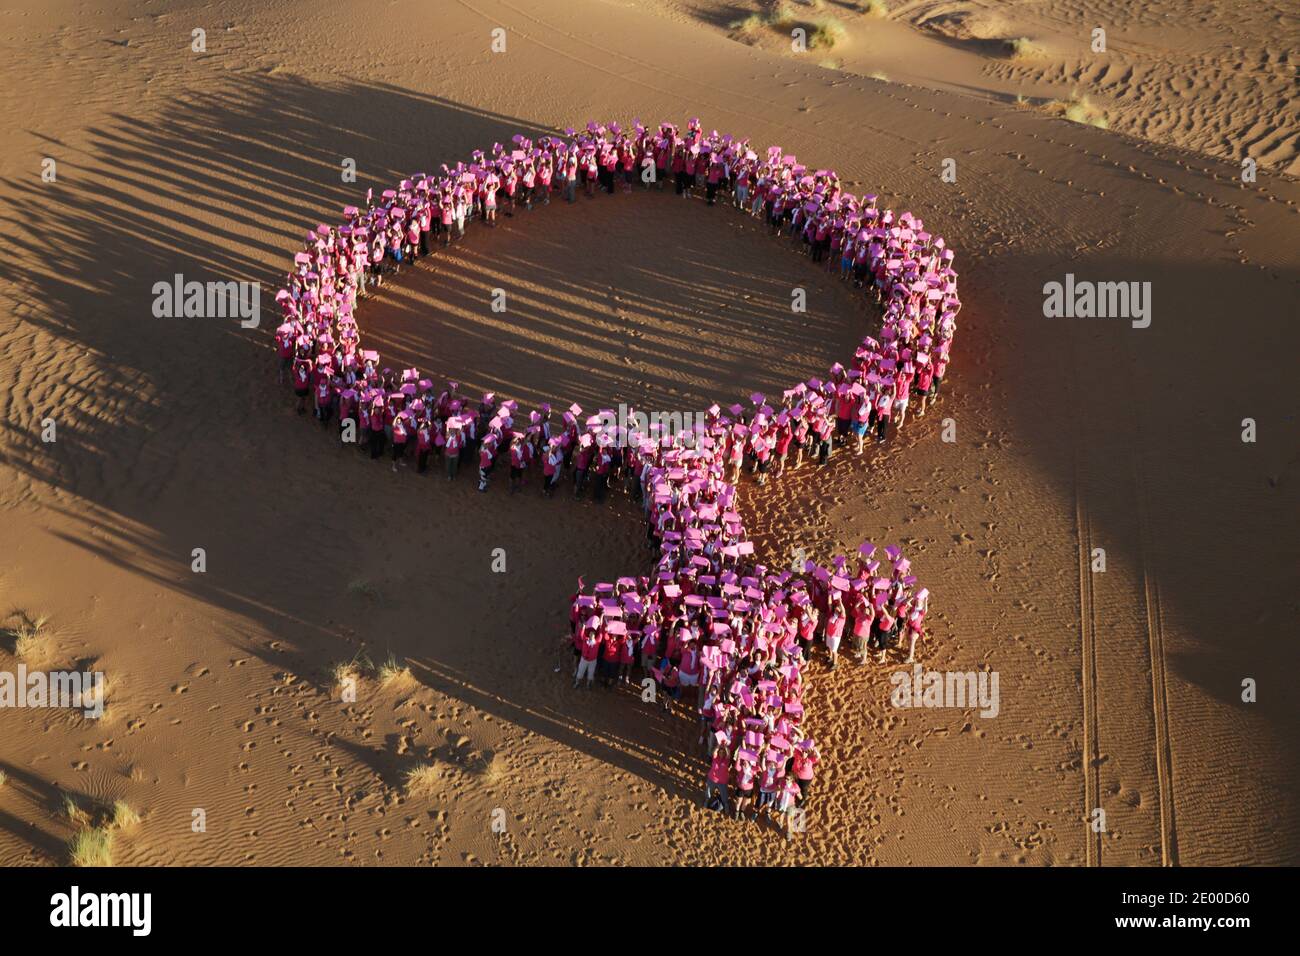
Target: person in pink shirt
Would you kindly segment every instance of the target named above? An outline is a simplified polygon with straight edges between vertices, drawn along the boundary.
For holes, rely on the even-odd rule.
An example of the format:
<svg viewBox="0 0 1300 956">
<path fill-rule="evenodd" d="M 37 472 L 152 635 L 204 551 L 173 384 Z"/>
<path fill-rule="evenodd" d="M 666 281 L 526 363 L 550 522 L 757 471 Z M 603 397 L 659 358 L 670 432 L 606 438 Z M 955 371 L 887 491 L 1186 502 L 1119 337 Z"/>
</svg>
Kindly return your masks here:
<svg viewBox="0 0 1300 956">
<path fill-rule="evenodd" d="M 636 662 L 638 647 L 638 635 L 635 630 L 629 628 L 625 634 L 621 636 L 619 644 L 618 677 L 617 679 L 619 683 L 627 684 L 631 682 L 630 674 L 632 666 Z"/>
<path fill-rule="evenodd" d="M 659 629 L 657 625 L 648 623 L 644 626 L 640 646 L 640 661 L 643 674 L 649 675 L 659 659 Z"/>
<path fill-rule="evenodd" d="M 895 637 L 897 626 L 897 620 L 891 611 L 888 601 L 879 601 L 878 610 L 874 628 L 874 635 L 880 651 L 879 662 L 883 663 L 889 646 Z"/>
<path fill-rule="evenodd" d="M 852 632 L 854 639 L 854 651 L 860 664 L 865 664 L 869 653 L 869 645 L 874 617 L 874 610 L 870 600 L 868 588 L 860 588 L 854 592 L 852 607 L 853 611 L 853 623 Z"/>
<path fill-rule="evenodd" d="M 565 158 L 563 168 L 563 177 L 564 191 L 566 202 L 571 203 L 576 202 L 576 193 L 579 174 L 576 153 L 571 149 Z"/>
<path fill-rule="evenodd" d="M 332 412 L 333 401 L 332 370 L 328 364 L 318 364 L 313 373 L 313 389 L 315 405 L 315 414 L 323 427 L 328 425 Z"/>
<path fill-rule="evenodd" d="M 543 205 L 549 205 L 553 174 L 553 168 L 551 159 L 549 155 L 544 155 L 541 160 L 541 164 L 537 172 L 537 195 Z"/>
<path fill-rule="evenodd" d="M 805 660 L 810 659 L 812 646 L 819 621 L 819 610 L 810 602 L 809 602 L 800 606 L 798 630 L 799 640 Z"/>
<path fill-rule="evenodd" d="M 454 480 L 458 471 L 462 451 L 465 446 L 465 441 L 462 422 L 457 417 L 448 420 L 448 428 L 444 453 L 446 461 L 447 477 L 449 481 Z"/>
<path fill-rule="evenodd" d="M 595 623 L 597 619 L 593 617 L 580 631 L 577 639 L 579 651 L 579 657 L 573 687 L 577 688 L 585 676 L 588 690 L 592 689 L 596 673 L 597 663 L 602 646 L 602 640 L 598 628 Z"/>
<path fill-rule="evenodd" d="M 833 452 L 834 437 L 833 439 L 834 427 L 829 407 L 823 407 L 816 414 L 812 423 L 815 441 L 818 449 L 817 462 L 823 466 L 827 464 Z"/>
<path fill-rule="evenodd" d="M 306 412 L 306 401 L 312 390 L 311 386 L 313 370 L 311 360 L 301 353 L 293 362 L 291 378 L 295 394 L 299 398 L 298 409 L 298 414 L 303 416 Z"/>
<path fill-rule="evenodd" d="M 602 644 L 600 661 L 597 666 L 602 686 L 607 689 L 613 686 L 617 678 L 620 664 L 621 652 L 621 635 L 617 635 L 606 630 Z"/>
<path fill-rule="evenodd" d="M 766 815 L 770 821 L 775 808 L 775 801 L 784 776 L 784 761 L 777 752 L 769 750 L 763 756 L 762 767 L 758 775 L 758 800 L 754 815 L 756 820 L 760 813 Z"/>
<path fill-rule="evenodd" d="M 709 206 L 714 206 L 719 183 L 724 178 L 724 166 L 719 156 L 714 156 L 708 167 L 706 175 L 706 201 Z"/>
<path fill-rule="evenodd" d="M 297 334 L 294 323 L 287 322 L 278 328 L 275 337 L 278 361 L 277 383 L 282 383 L 287 373 L 291 372 L 294 356 L 294 340 Z"/>
<path fill-rule="evenodd" d="M 482 185 L 483 195 L 484 221 L 487 226 L 495 228 L 496 224 L 497 202 L 497 194 L 500 183 L 494 173 L 489 173 Z"/>
<path fill-rule="evenodd" d="M 600 503 L 604 501 L 614 463 L 614 455 L 609 443 L 602 440 L 594 456 L 593 463 L 593 502 Z"/>
<path fill-rule="evenodd" d="M 924 637 L 924 620 L 925 612 L 921 610 L 913 610 L 908 617 L 907 627 L 910 639 L 909 646 L 909 652 L 906 663 L 913 663 L 915 643 Z"/>
<path fill-rule="evenodd" d="M 498 451 L 495 432 L 485 437 L 479 447 L 479 480 L 478 491 L 486 492 L 489 485 L 491 474 L 495 466 L 495 460 Z"/>
<path fill-rule="evenodd" d="M 694 705 L 698 707 L 702 696 L 702 688 L 700 684 L 701 663 L 699 650 L 696 641 L 692 639 L 687 641 L 681 649 L 680 662 L 678 666 L 680 685 L 685 688 L 696 688 Z"/>
<path fill-rule="evenodd" d="M 830 660 L 830 669 L 834 670 L 836 666 L 838 651 L 846 623 L 846 616 L 837 591 L 831 600 L 827 614 L 825 629 L 825 641 Z"/>
<path fill-rule="evenodd" d="M 399 462 L 402 466 L 406 465 L 404 458 L 408 440 L 410 436 L 411 424 L 408 411 L 403 410 L 394 417 L 392 424 L 392 472 L 397 473 Z"/>
<path fill-rule="evenodd" d="M 874 403 L 877 433 L 876 440 L 878 444 L 883 444 L 886 437 L 886 432 L 892 413 L 894 398 L 893 399 L 892 381 L 881 386 L 876 396 Z"/>
<path fill-rule="evenodd" d="M 800 795 L 800 789 L 797 781 L 793 775 L 788 772 L 783 777 L 777 799 L 776 808 L 777 812 L 783 814 L 786 822 L 786 838 L 789 842 L 796 831 L 796 815 L 799 811 L 796 805 Z"/>
<path fill-rule="evenodd" d="M 527 447 L 525 443 L 525 434 L 521 432 L 513 432 L 509 448 L 510 468 L 510 493 L 513 494 L 522 488 L 524 483 L 524 470 L 527 464 Z"/>
<path fill-rule="evenodd" d="M 734 810 L 734 814 L 737 819 L 743 819 L 745 813 L 749 811 L 753 803 L 753 793 L 757 773 L 757 769 L 751 757 L 746 754 L 742 748 L 738 748 L 734 764 L 734 769 L 736 784 L 736 796 Z M 750 819 L 757 819 L 756 811 Z"/>
<path fill-rule="evenodd" d="M 338 401 L 340 440 L 346 441 L 345 432 L 349 425 L 355 430 L 357 426 L 357 406 L 358 396 L 355 388 L 349 386 L 340 389 Z M 353 440 L 357 437 L 354 431 Z"/>
<path fill-rule="evenodd" d="M 454 217 L 454 201 L 449 197 L 444 197 L 440 204 L 437 219 L 443 239 L 444 247 L 450 246 L 452 238 L 452 225 Z"/>
<path fill-rule="evenodd" d="M 810 447 L 810 435 L 811 431 L 806 412 L 800 412 L 793 425 L 792 444 L 795 451 L 795 460 L 791 469 L 797 471 L 802 465 L 805 449 Z"/>
<path fill-rule="evenodd" d="M 555 488 L 558 484 L 562 472 L 564 455 L 560 437 L 551 439 L 543 451 L 543 494 L 547 497 L 553 496 Z"/>
<path fill-rule="evenodd" d="M 755 462 L 755 468 L 757 476 L 756 482 L 760 487 L 766 484 L 769 464 L 775 440 L 769 430 L 764 429 L 755 431 L 751 441 Z"/>
<path fill-rule="evenodd" d="M 917 369 L 915 375 L 915 386 L 919 401 L 917 416 L 924 416 L 933 383 L 934 373 L 930 355 L 923 352 L 916 355 Z"/>
<path fill-rule="evenodd" d="M 706 806 L 726 811 L 728 804 L 728 787 L 731 777 L 732 757 L 727 746 L 719 745 L 714 752 L 706 779 L 705 798 Z"/>
<path fill-rule="evenodd" d="M 805 739 L 796 746 L 790 762 L 790 768 L 799 790 L 797 806 L 803 806 L 807 799 L 808 791 L 814 778 L 814 768 L 820 761 L 820 756 L 811 739 Z"/>
<path fill-rule="evenodd" d="M 433 448 L 434 432 L 434 427 L 429 418 L 425 416 L 420 418 L 416 424 L 417 473 L 422 473 L 426 471 L 429 454 Z"/>
<path fill-rule="evenodd" d="M 910 393 L 911 377 L 913 373 L 913 368 L 909 365 L 901 369 L 896 378 L 894 390 L 893 419 L 896 430 L 904 426 Z"/>
<path fill-rule="evenodd" d="M 587 475 L 594 453 L 594 442 L 589 434 L 583 434 L 579 441 L 579 446 L 574 456 L 574 479 L 575 483 L 574 498 L 581 498 L 583 493 Z"/>
</svg>

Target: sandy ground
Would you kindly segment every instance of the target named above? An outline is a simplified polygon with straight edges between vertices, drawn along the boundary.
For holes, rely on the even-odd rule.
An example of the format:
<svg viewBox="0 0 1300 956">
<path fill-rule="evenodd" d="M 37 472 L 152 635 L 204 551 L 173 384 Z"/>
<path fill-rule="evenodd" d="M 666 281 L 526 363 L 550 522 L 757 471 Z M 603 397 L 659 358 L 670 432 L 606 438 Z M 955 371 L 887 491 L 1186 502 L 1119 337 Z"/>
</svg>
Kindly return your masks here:
<svg viewBox="0 0 1300 956">
<path fill-rule="evenodd" d="M 108 713 L 101 722 L 58 711 L 0 709 L 0 863 L 63 864 L 74 831 L 63 798 L 91 810 L 125 799 L 143 818 L 117 835 L 119 864 L 434 863 L 1220 864 L 1300 862 L 1294 630 L 1297 587 L 1296 215 L 1293 18 L 1278 4 L 916 3 L 854 22 L 842 46 L 797 57 L 772 36 L 740 43 L 729 26 L 754 4 L 512 0 L 444 3 L 109 3 L 25 3 L 2 12 L 0 342 L 0 610 L 49 615 L 47 666 L 94 666 L 109 675 Z M 541 132 L 598 117 L 685 120 L 778 144 L 923 217 L 958 249 L 965 311 L 943 402 L 883 451 L 743 493 L 747 523 L 773 561 L 800 547 L 822 557 L 865 539 L 902 541 L 933 596 L 927 668 L 1000 672 L 1001 712 L 893 709 L 888 666 L 817 673 L 810 712 L 826 760 L 804 834 L 793 841 L 703 811 L 693 728 L 623 694 L 573 692 L 554 668 L 573 583 L 643 568 L 642 530 L 632 508 L 492 493 L 370 465 L 300 420 L 275 382 L 267 326 L 152 317 L 152 284 L 172 277 L 260 280 L 266 301 L 305 230 L 365 192 L 520 131 Z M 626 400 L 684 410 L 818 372 L 856 342 L 869 311 L 732 210 L 643 194 L 538 210 L 470 243 L 362 307 L 361 322 L 387 352 L 522 399 Z M 1153 283 L 1153 323 L 1043 318 L 1042 286 L 1065 275 Z M 411 680 L 364 679 L 355 704 L 339 700 L 333 664 L 392 656 L 410 662 Z M 1064 120 L 1043 106 L 1079 84 L 1104 108 L 1111 129 Z M 1103 17 L 1115 63 L 1090 62 L 1084 24 Z M 422 761 L 439 769 L 429 791 L 406 793 L 403 773 Z M 1006 57 L 998 33 L 1037 41 L 1035 63 Z M 810 312 L 794 321 L 785 304 L 794 285 L 809 289 Z M 507 286 L 516 307 L 503 318 L 487 308 L 491 288 Z M 1258 182 L 1239 180 L 1244 148 L 1259 160 Z M 12 641 L 0 641 L 0 670 L 17 668 Z M 494 27 L 506 29 L 507 52 L 489 52 Z M 507 573 L 491 573 L 492 549 L 506 549 Z M 57 160 L 57 183 L 41 181 L 42 158 Z M 1107 811 L 1104 834 L 1085 824 L 1095 807 Z M 1245 678 L 1258 680 L 1258 702 L 1241 702 Z M 340 182 L 346 157 L 357 160 L 358 182 Z M 40 441 L 44 418 L 57 421 L 58 441 Z M 1241 442 L 1245 417 L 1257 420 L 1258 441 Z M 202 27 L 208 52 L 191 52 L 191 30 Z M 206 549 L 207 572 L 190 571 L 195 547 Z"/>
</svg>

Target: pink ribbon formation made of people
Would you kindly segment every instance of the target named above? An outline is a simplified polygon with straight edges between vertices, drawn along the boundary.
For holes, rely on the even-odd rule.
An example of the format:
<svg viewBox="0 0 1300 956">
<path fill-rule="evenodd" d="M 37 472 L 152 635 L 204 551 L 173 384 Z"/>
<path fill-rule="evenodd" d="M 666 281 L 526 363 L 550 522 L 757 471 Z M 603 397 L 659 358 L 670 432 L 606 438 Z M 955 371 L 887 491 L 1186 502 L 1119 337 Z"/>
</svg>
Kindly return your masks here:
<svg viewBox="0 0 1300 956">
<path fill-rule="evenodd" d="M 277 298 L 284 314 L 275 336 L 282 380 L 288 374 L 304 415 L 309 400 L 322 427 L 337 420 L 340 437 L 376 458 L 390 455 L 394 472 L 413 458 L 422 473 L 433 455 L 453 480 L 462 461 L 478 461 L 479 490 L 486 491 L 498 464 L 508 462 L 512 494 L 540 470 L 542 494 L 549 496 L 571 475 L 575 496 L 600 500 L 620 485 L 645 511 L 648 545 L 658 557 L 651 573 L 577 588 L 570 611 L 575 686 L 629 682 L 638 666 L 665 706 L 680 700 L 697 711 L 707 760 L 706 803 L 737 815 L 788 812 L 802 805 L 821 755 L 805 728 L 805 696 L 814 645 L 822 643 L 833 669 L 846 629 L 859 662 L 908 642 L 908 662 L 923 631 L 929 597 L 898 547 L 863 543 L 856 554 L 774 568 L 758 563 L 737 505 L 742 470 L 761 484 L 808 460 L 825 465 L 840 444 L 861 451 L 865 437 L 881 442 L 903 425 L 910 401 L 922 415 L 944 377 L 959 310 L 953 252 L 914 215 L 879 208 L 877 195 L 850 195 L 832 170 L 810 170 L 775 145 L 761 153 L 746 140 L 704 131 L 696 119 L 685 127 L 599 124 L 533 140 L 521 135 L 432 175 L 420 173 L 344 212 L 343 225 L 319 225 L 309 236 Z M 710 407 L 691 429 L 674 431 L 662 421 L 571 405 L 557 417 L 546 403 L 524 415 L 517 402 L 488 393 L 475 405 L 453 380 L 440 387 L 416 370 L 383 368 L 377 351 L 363 349 L 355 316 L 358 299 L 434 249 L 464 239 L 467 221 L 495 227 L 498 211 L 513 217 L 558 198 L 634 192 L 638 184 L 716 203 L 720 196 L 880 303 L 883 317 L 878 334 L 865 336 L 849 362 L 785 390 L 778 399 L 754 392 L 746 403 Z"/>
</svg>

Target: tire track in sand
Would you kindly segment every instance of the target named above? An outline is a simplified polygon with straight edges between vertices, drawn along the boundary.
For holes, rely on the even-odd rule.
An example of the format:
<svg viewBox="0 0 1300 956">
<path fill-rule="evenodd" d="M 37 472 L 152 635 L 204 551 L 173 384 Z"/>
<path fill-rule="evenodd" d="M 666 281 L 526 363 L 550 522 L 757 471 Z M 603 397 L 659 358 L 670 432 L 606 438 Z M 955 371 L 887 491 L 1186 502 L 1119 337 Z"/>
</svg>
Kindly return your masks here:
<svg viewBox="0 0 1300 956">
<path fill-rule="evenodd" d="M 1081 486 L 1079 452 L 1076 444 L 1074 451 L 1074 494 L 1076 510 L 1076 530 L 1079 552 L 1079 593 L 1081 652 L 1081 693 L 1083 717 L 1083 743 L 1081 760 L 1084 778 L 1084 809 L 1088 832 L 1085 848 L 1085 859 L 1088 866 L 1101 866 L 1102 846 L 1102 833 L 1092 824 L 1091 813 L 1101 805 L 1100 786 L 1097 770 L 1100 759 L 1098 744 L 1095 639 L 1091 562 L 1092 545 L 1091 531 Z"/>
<path fill-rule="evenodd" d="M 1097 330 L 1079 326 L 1065 333 L 1068 351 L 1077 538 L 1079 548 L 1082 733 L 1087 866 L 1171 863 L 1172 831 L 1172 789 L 1168 766 L 1168 738 L 1164 687 L 1163 648 L 1147 538 L 1144 497 L 1136 448 L 1142 437 L 1126 391 L 1093 375 L 1086 390 L 1080 368 L 1081 336 L 1092 336 L 1088 351 L 1101 350 L 1101 367 L 1112 369 L 1117 380 L 1134 381 L 1127 344 L 1114 338 L 1097 337 Z M 1094 552 L 1102 548 L 1105 563 L 1094 569 Z M 1152 683 L 1137 677 L 1151 671 Z"/>
<path fill-rule="evenodd" d="M 1141 407 L 1139 403 L 1134 416 L 1137 438 L 1136 451 L 1132 454 L 1133 475 L 1138 509 L 1139 541 L 1147 622 L 1148 644 L 1151 663 L 1154 739 L 1160 820 L 1161 862 L 1163 866 L 1178 866 L 1178 859 L 1172 762 L 1172 747 L 1169 723 L 1167 683 L 1167 663 L 1158 582 L 1151 566 L 1151 528 L 1147 503 L 1147 492 L 1140 449 L 1146 448 L 1141 420 Z M 1134 363 L 1130 369 L 1131 380 L 1137 381 L 1137 369 Z M 1130 350 L 1130 362 L 1135 361 Z"/>
</svg>

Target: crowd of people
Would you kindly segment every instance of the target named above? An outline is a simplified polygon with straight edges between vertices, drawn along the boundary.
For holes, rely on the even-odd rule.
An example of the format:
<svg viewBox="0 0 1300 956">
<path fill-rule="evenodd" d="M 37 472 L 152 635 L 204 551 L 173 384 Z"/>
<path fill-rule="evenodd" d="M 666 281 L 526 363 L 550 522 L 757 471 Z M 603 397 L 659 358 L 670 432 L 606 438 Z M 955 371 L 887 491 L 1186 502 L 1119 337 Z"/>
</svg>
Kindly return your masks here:
<svg viewBox="0 0 1300 956">
<path fill-rule="evenodd" d="M 735 503 L 743 469 L 760 484 L 810 460 L 824 465 L 842 445 L 860 454 L 868 436 L 880 443 L 904 424 L 910 406 L 922 415 L 943 381 L 960 306 L 951 250 L 913 215 L 880 208 L 875 195 L 853 196 L 830 170 L 809 170 L 777 146 L 760 154 L 745 140 L 705 132 L 697 119 L 685 127 L 598 124 L 533 141 L 521 135 L 433 175 L 419 174 L 345 212 L 344 224 L 315 228 L 277 297 L 284 317 L 275 334 L 281 378 L 290 377 L 301 415 L 309 412 L 373 458 L 388 457 L 394 472 L 411 461 L 423 473 L 434 457 L 453 481 L 463 461 L 477 463 L 479 491 L 487 491 L 500 464 L 508 467 L 511 494 L 536 477 L 548 497 L 568 479 L 575 495 L 601 500 L 618 487 L 642 505 L 657 563 L 651 575 L 580 589 L 572 608 L 575 684 L 629 680 L 634 667 L 654 679 L 664 702 L 684 699 L 701 714 L 701 742 L 710 760 L 705 799 L 738 815 L 787 814 L 802 804 L 820 756 L 803 729 L 803 695 L 814 643 L 821 643 L 833 668 L 846 632 L 860 662 L 907 640 L 909 662 L 923 630 L 929 592 L 915 589 L 908 560 L 895 549 L 865 545 L 855 559 L 777 571 L 756 564 Z M 725 410 L 715 404 L 692 430 L 675 434 L 658 424 L 615 426 L 610 409 L 588 416 L 576 403 L 558 414 L 547 404 L 527 412 L 489 392 L 473 402 L 454 380 L 439 386 L 416 369 L 392 370 L 362 345 L 355 315 L 358 300 L 404 267 L 465 236 L 468 222 L 495 227 L 498 210 L 509 216 L 563 198 L 668 187 L 686 199 L 701 191 L 705 202 L 728 201 L 881 304 L 881 330 L 865 337 L 850 360 L 769 400 L 760 393 Z"/>
</svg>

